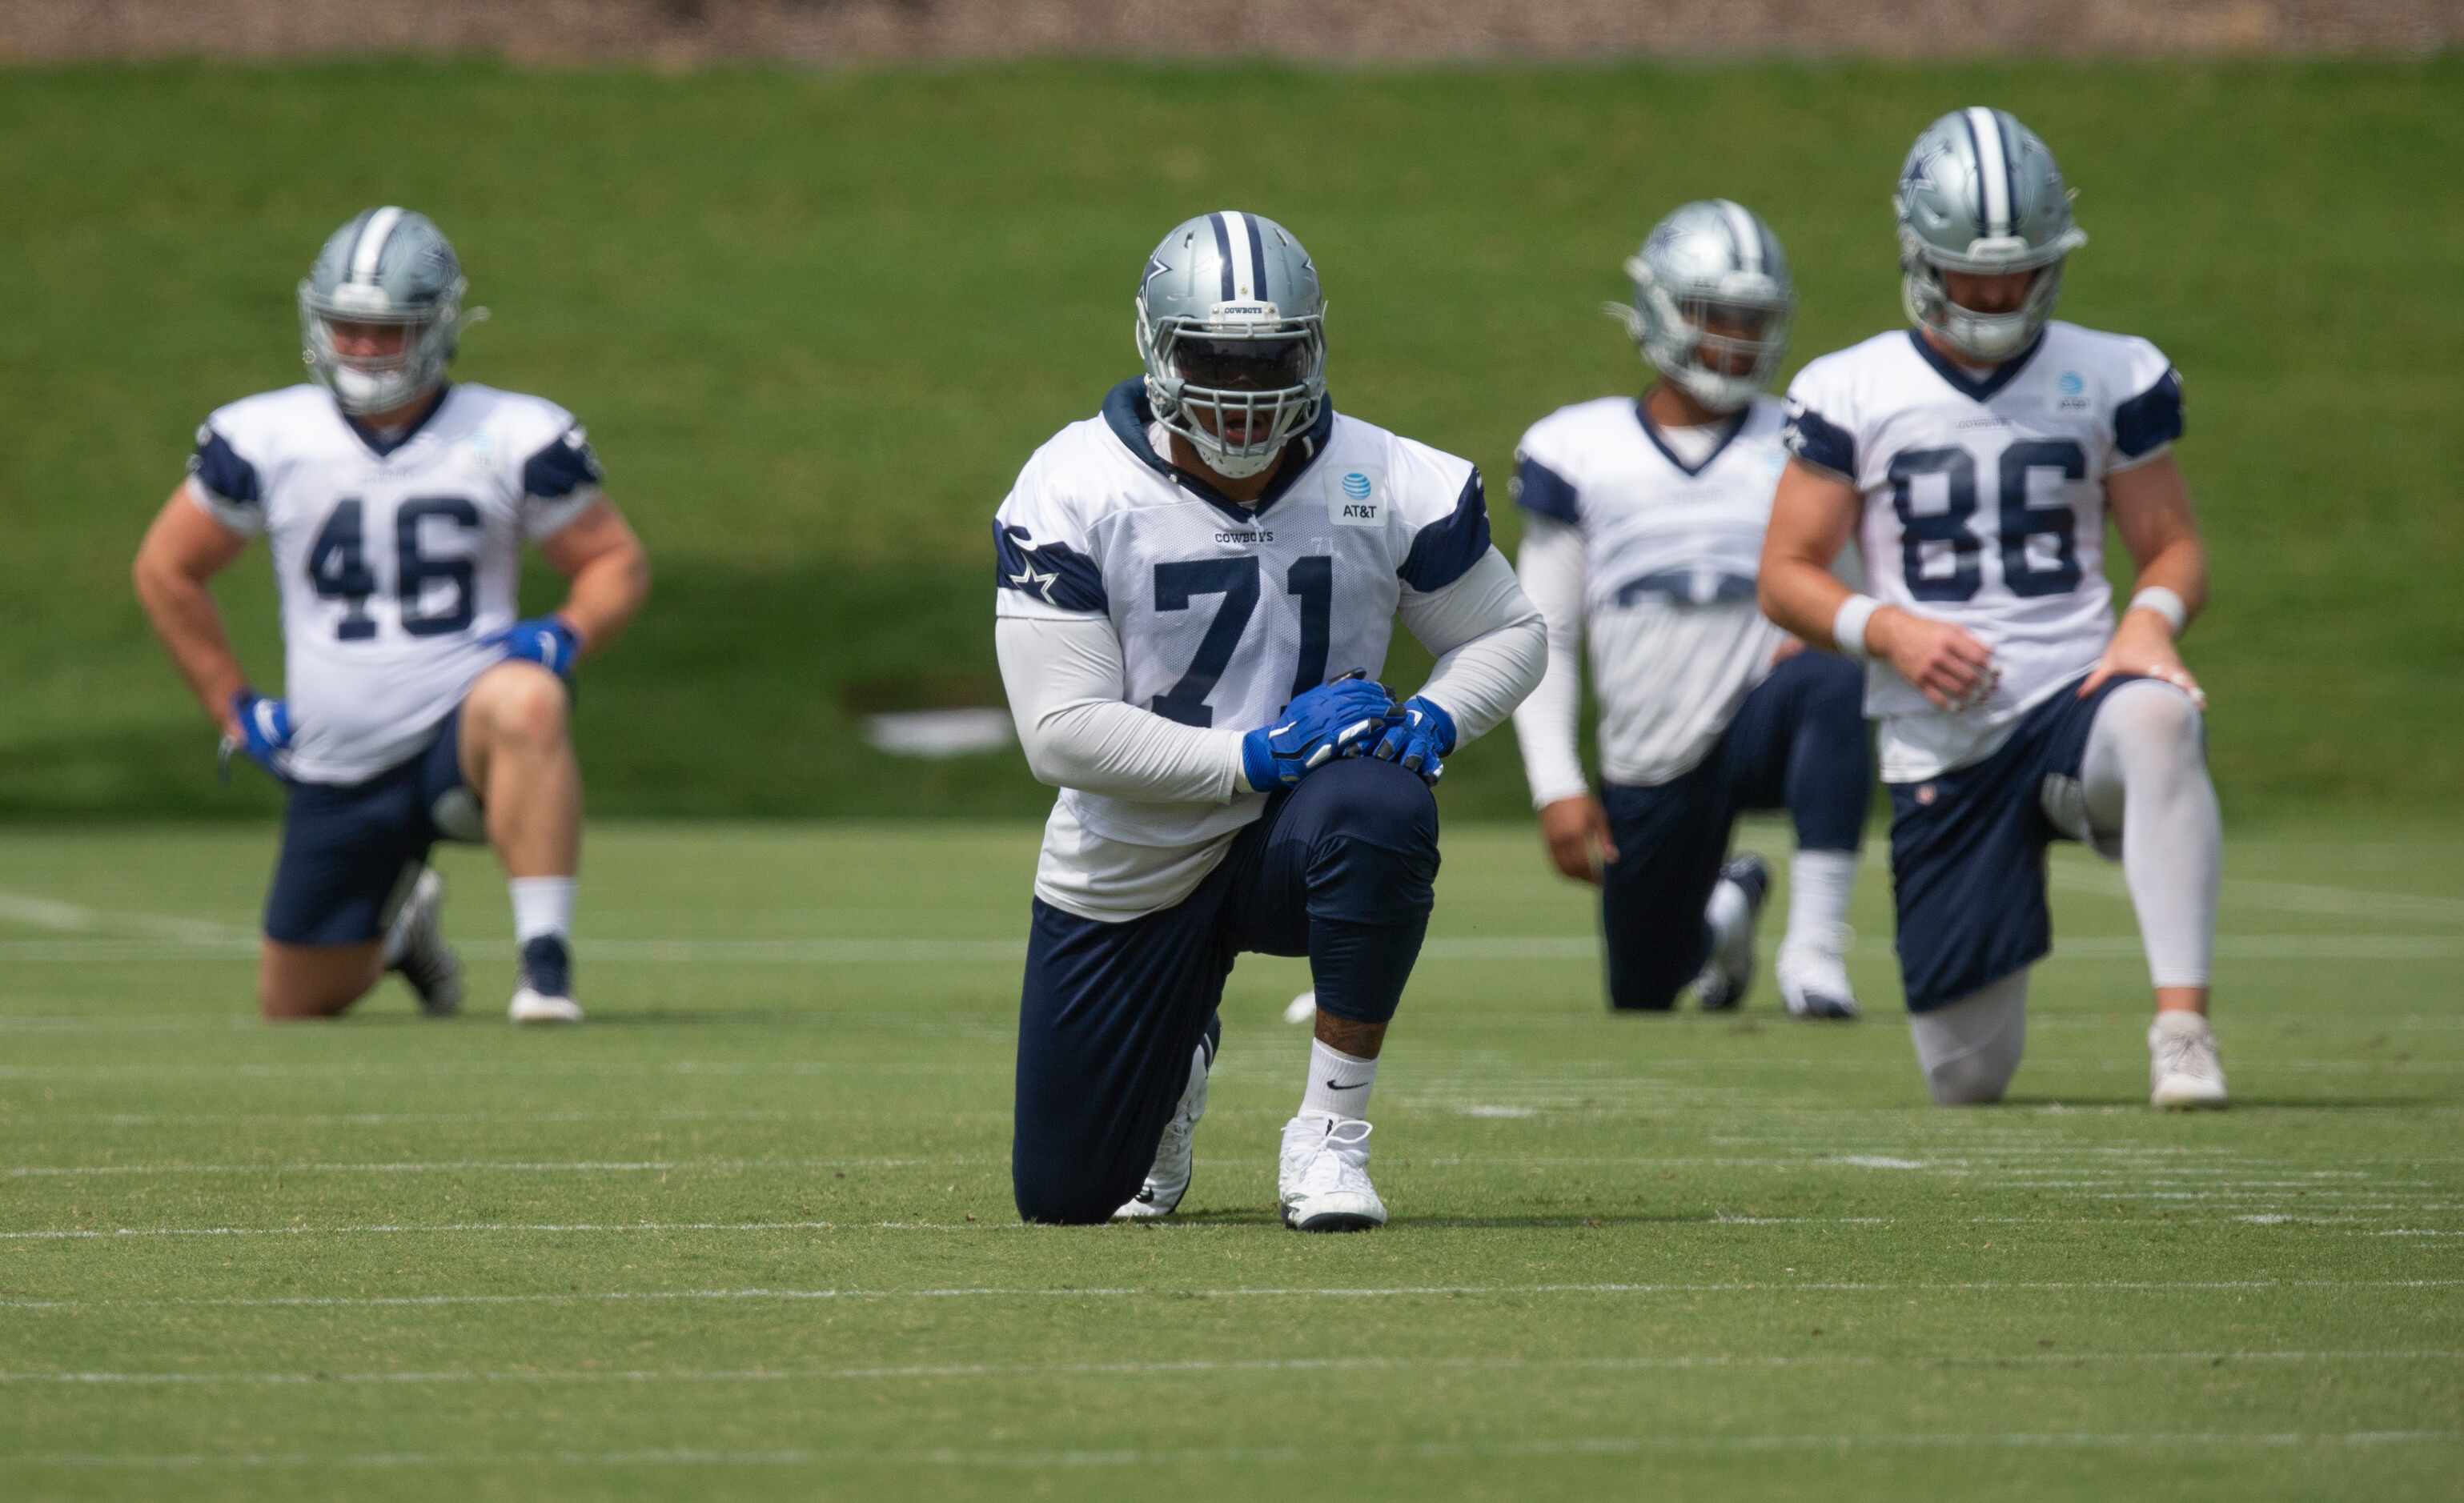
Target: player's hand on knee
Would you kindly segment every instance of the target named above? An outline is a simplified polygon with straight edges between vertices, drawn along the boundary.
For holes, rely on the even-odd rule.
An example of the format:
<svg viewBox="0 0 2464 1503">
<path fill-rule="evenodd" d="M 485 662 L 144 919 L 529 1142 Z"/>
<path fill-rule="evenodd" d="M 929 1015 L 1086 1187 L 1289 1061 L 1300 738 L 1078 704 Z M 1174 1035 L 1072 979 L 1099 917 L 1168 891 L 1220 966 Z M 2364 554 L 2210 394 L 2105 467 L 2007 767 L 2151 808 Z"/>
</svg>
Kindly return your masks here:
<svg viewBox="0 0 2464 1503">
<path fill-rule="evenodd" d="M 1441 707 L 1424 697 L 1415 696 L 1397 708 L 1401 718 L 1388 724 L 1365 753 L 1377 759 L 1394 761 L 1419 774 L 1433 787 L 1442 775 L 1442 756 L 1454 750 L 1458 735 L 1451 716 Z"/>
<path fill-rule="evenodd" d="M 2116 675 L 2136 674 L 2167 683 L 2186 693 L 2200 709 L 2206 709 L 2207 696 L 2179 656 L 2168 623 L 2147 611 L 2126 612 L 2098 664 L 2078 691 L 2084 698 Z"/>
<path fill-rule="evenodd" d="M 1555 868 L 1570 879 L 1598 885 L 1604 866 L 1618 859 L 1606 812 L 1596 797 L 1587 794 L 1551 801 L 1538 812 L 1543 839 Z"/>
<path fill-rule="evenodd" d="M 2001 674 L 1991 646 L 1961 626 L 1888 606 L 1875 613 L 1867 627 L 1868 643 L 1875 643 L 1877 627 L 1882 628 L 1878 650 L 1905 680 L 1920 690 L 1938 709 L 1958 710 L 1973 708 L 1991 697 Z"/>
<path fill-rule="evenodd" d="M 1387 727 L 1402 718 L 1385 686 L 1353 674 L 1306 691 L 1291 701 L 1274 725 L 1248 731 L 1243 742 L 1243 772 L 1252 790 L 1264 792 L 1295 786 L 1307 773 L 1336 757 L 1361 754 Z"/>
<path fill-rule="evenodd" d="M 232 721 L 227 728 L 220 746 L 220 761 L 226 778 L 231 757 L 235 753 L 244 754 L 279 779 L 287 777 L 289 752 L 295 730 L 286 703 L 242 687 L 232 695 Z"/>
<path fill-rule="evenodd" d="M 505 661 L 524 661 L 538 664 L 562 678 L 569 677 L 582 648 L 581 637 L 561 617 L 552 615 L 520 621 L 483 640 L 483 644 L 501 649 Z"/>
</svg>

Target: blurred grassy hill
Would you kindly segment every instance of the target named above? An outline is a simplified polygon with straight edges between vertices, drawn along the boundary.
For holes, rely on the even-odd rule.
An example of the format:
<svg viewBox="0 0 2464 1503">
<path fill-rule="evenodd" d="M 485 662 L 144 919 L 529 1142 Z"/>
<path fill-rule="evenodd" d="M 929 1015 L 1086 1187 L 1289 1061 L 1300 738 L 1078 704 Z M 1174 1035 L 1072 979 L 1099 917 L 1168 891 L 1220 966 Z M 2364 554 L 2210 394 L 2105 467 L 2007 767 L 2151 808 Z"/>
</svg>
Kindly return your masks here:
<svg viewBox="0 0 2464 1503">
<path fill-rule="evenodd" d="M 368 203 L 420 206 L 453 236 L 492 318 L 466 339 L 462 375 L 551 396 L 581 413 L 660 571 L 654 603 L 622 648 L 587 670 L 581 716 L 594 811 L 638 815 L 993 815 L 1039 812 L 1047 800 L 1012 753 L 927 766 L 865 750 L 852 706 L 997 700 L 985 522 L 1024 456 L 1132 368 L 1130 294 L 1144 250 L 1181 216 L 1229 204 L 1275 215 L 1307 239 L 1330 289 L 1337 403 L 1504 472 L 1522 426 L 1558 403 L 1639 384 L 1633 352 L 1595 311 L 1643 228 L 1680 199 L 1721 193 L 1756 206 L 1785 238 L 1802 289 L 1793 364 L 1900 320 L 1886 193 L 1906 141 L 1941 110 L 1986 100 L 2015 109 L 2056 145 L 2093 239 L 2066 279 L 2064 316 L 2155 338 L 2187 375 L 2192 431 L 2182 451 L 2212 540 L 2218 596 L 2188 649 L 2212 694 L 2211 753 L 2233 815 L 2451 802 L 2463 782 L 2464 460 L 2454 360 L 2464 346 L 2464 57 L 2409 63 L 1322 72 L 1061 64 L 900 73 L 527 73 L 491 64 L 123 68 L 0 74 L 0 282 L 12 294 L 0 329 L 0 817 L 249 814 L 274 806 L 270 788 L 213 786 L 209 737 L 128 599 L 125 560 L 212 406 L 299 377 L 292 289 L 324 232 Z M 1526 804 L 1509 735 L 1449 762 L 1449 811 L 1511 816 Z M 222 599 L 260 683 L 279 678 L 272 591 L 260 552 L 231 574 Z"/>
</svg>

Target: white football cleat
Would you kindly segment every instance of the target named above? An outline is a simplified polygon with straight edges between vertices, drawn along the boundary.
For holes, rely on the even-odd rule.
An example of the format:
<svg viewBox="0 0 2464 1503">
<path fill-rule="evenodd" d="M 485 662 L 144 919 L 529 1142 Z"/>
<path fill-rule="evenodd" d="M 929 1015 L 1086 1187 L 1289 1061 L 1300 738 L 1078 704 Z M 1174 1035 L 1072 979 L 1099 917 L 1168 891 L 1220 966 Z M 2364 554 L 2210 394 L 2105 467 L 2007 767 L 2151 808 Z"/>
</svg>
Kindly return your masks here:
<svg viewBox="0 0 2464 1503">
<path fill-rule="evenodd" d="M 1165 1128 L 1153 1165 L 1136 1195 L 1114 1211 L 1112 1219 L 1155 1219 L 1171 1215 L 1185 1197 L 1194 1174 L 1194 1132 L 1207 1106 L 1211 1055 L 1208 1040 L 1201 1040 L 1193 1053 L 1190 1078 L 1174 1115 Z"/>
<path fill-rule="evenodd" d="M 1317 1011 L 1315 993 L 1312 990 L 1296 995 L 1286 1007 L 1283 1013 L 1283 1019 L 1287 1025 L 1312 1022 Z"/>
<path fill-rule="evenodd" d="M 2222 1108 L 2228 1104 L 2227 1087 L 2217 1044 L 2207 1017 L 2196 1013 L 2171 1011 L 2159 1013 L 2149 1028 L 2147 1038 L 2150 1054 L 2151 1105 L 2165 1109 Z"/>
<path fill-rule="evenodd" d="M 583 1012 L 570 996 L 545 996 L 526 986 L 517 991 L 509 1007 L 509 1019 L 516 1024 L 577 1024 L 583 1019 Z"/>
<path fill-rule="evenodd" d="M 575 1024 L 583 1020 L 583 1011 L 571 996 L 570 963 L 566 943 L 560 937 L 549 935 L 528 940 L 522 947 L 521 984 L 510 1003 L 508 1016 L 516 1024 Z"/>
<path fill-rule="evenodd" d="M 1708 956 L 1693 986 L 1698 1004 L 1705 1012 L 1730 1011 L 1740 1006 L 1751 985 L 1755 964 L 1755 930 L 1769 894 L 1771 878 L 1767 862 L 1757 855 L 1745 853 L 1731 859 L 1721 867 L 1719 881 L 1735 884 L 1744 895 L 1747 909 L 1741 921 L 1727 925 L 1716 934 Z"/>
<path fill-rule="evenodd" d="M 382 953 L 386 969 L 401 974 L 413 991 L 422 1013 L 435 1017 L 451 1016 L 459 1011 L 463 998 L 462 969 L 457 955 L 445 940 L 441 926 L 442 878 L 434 869 L 423 869 L 390 926 Z"/>
<path fill-rule="evenodd" d="M 1366 1231 L 1384 1226 L 1388 1214 L 1367 1173 L 1371 1126 L 1365 1120 L 1298 1115 L 1283 1129 L 1279 1175 L 1282 1220 L 1296 1231 L 1319 1232 Z"/>
<path fill-rule="evenodd" d="M 1854 1020 L 1861 1015 L 1845 965 L 1845 954 L 1853 943 L 1853 932 L 1846 925 L 1834 925 L 1818 943 L 1782 945 L 1774 962 L 1774 978 L 1789 1014 L 1796 1018 Z"/>
</svg>

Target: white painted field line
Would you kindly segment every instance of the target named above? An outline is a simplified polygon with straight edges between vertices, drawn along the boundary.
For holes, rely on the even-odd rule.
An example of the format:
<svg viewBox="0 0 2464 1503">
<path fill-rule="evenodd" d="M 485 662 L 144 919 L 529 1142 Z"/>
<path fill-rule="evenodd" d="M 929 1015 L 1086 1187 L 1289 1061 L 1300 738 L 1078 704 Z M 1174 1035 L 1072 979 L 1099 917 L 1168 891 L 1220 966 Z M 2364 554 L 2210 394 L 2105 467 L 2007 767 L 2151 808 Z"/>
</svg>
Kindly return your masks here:
<svg viewBox="0 0 2464 1503">
<path fill-rule="evenodd" d="M 2464 1278 L 2349 1280 L 2256 1278 L 2222 1280 L 2124 1280 L 1896 1282 L 1772 1280 L 1681 1283 L 1573 1283 L 1331 1287 L 1225 1287 L 1221 1288 L 983 1286 L 921 1289 L 750 1289 L 561 1292 L 478 1295 L 232 1296 L 110 1299 L 0 1299 L 0 1308 L 33 1310 L 173 1308 L 426 1308 L 549 1304 L 1021 1298 L 1354 1298 L 1578 1296 L 1649 1296 L 1712 1294 L 1865 1293 L 1928 1295 L 1969 1293 L 2154 1293 L 2335 1290 L 2415 1291 L 2464 1286 Z"/>
<path fill-rule="evenodd" d="M 586 956 L 643 964 L 911 965 L 940 962 L 1014 965 L 1024 959 L 1023 939 L 906 939 L 902 938 L 678 939 L 584 939 L 577 948 Z M 2215 939 L 2215 955 L 2230 960 L 2401 961 L 2450 959 L 2464 956 L 2464 938 L 2442 934 L 2226 934 Z M 216 926 L 193 934 L 178 929 L 148 939 L 0 940 L 0 958 L 21 962 L 126 963 L 253 956 L 258 942 L 253 937 Z M 1422 957 L 1439 962 L 1595 962 L 1598 942 L 1591 936 L 1433 937 L 1422 946 Z M 2144 952 L 2137 935 L 2057 936 L 2052 960 L 2138 960 Z M 185 926 L 204 922 L 158 918 L 162 926 Z"/>
<path fill-rule="evenodd" d="M 1508 1154 L 1405 1155 L 1397 1165 L 1415 1170 L 1476 1167 L 1546 1168 L 1711 1168 L 1795 1173 L 1851 1168 L 1992 1180 L 2002 1188 L 2115 1191 L 2198 1197 L 2253 1198 L 2261 1191 L 2296 1190 L 2317 1197 L 2439 1190 L 2448 1187 L 2431 1179 L 2385 1179 L 2362 1169 L 2302 1170 L 2267 1162 L 2192 1168 L 2004 1164 L 1989 1154 L 1921 1159 L 1883 1155 L 1568 1155 Z M 18 1179 L 195 1175 L 502 1173 L 574 1174 L 834 1169 L 986 1168 L 1007 1164 L 1003 1157 L 964 1155 L 922 1157 L 871 1156 L 549 1160 L 452 1159 L 360 1161 L 289 1160 L 231 1163 L 130 1162 L 80 1165 L 27 1165 L 0 1167 L 0 1178 Z M 1207 1154 L 1200 1161 L 1211 1168 L 1252 1169 L 1271 1162 L 1261 1156 L 1237 1154 Z"/>
<path fill-rule="evenodd" d="M 1392 1356 L 1001 1363 L 941 1363 L 822 1367 L 707 1369 L 631 1369 L 608 1368 L 346 1372 L 0 1371 L 0 1386 L 311 1386 L 327 1383 L 375 1386 L 838 1383 L 1078 1377 L 1149 1377 L 1375 1371 L 1752 1371 L 1802 1369 L 2083 1367 L 2242 1362 L 2289 1364 L 2464 1360 L 2464 1349 L 2397 1349 L 2393 1350 L 2272 1350 L 2031 1352 L 2007 1354 L 1830 1354 L 1758 1356 L 1713 1354 L 1634 1357 Z"/>
<path fill-rule="evenodd" d="M 364 1060 L 281 1062 L 164 1061 L 0 1066 L 0 1080 L 99 1080 L 209 1078 L 218 1080 L 316 1078 L 478 1078 L 688 1077 L 959 1076 L 1010 1075 L 1013 1066 L 1000 1060 L 892 1059 L 634 1061 L 550 1059 L 417 1064 Z M 1548 1078 L 1453 1076 L 1417 1081 L 1415 1095 L 1471 1089 L 1492 1098 L 1502 1092 L 1586 1097 L 1602 1092 L 1661 1092 L 1688 1082 L 1647 1073 L 1612 1075 L 1604 1065 L 1600 1073 Z M 1697 1057 L 1684 1061 L 1683 1072 L 1785 1069 L 1860 1075 L 1877 1072 L 1904 1076 L 1911 1067 L 1903 1059 L 1834 1055 Z M 2270 1058 L 2247 1068 L 2253 1072 L 2403 1076 L 2464 1072 L 2464 1060 Z M 2103 1054 L 2071 1056 L 2040 1052 L 2036 1063 L 2066 1069 L 2099 1069 L 2117 1062 Z M 1228 1066 L 1229 1078 L 1281 1078 L 1267 1061 Z M 2129 1112 L 2145 1119 L 2149 1109 L 2137 1105 Z M 2096 1110 L 2047 1106 L 2046 1112 Z"/>
<path fill-rule="evenodd" d="M 240 940 L 253 947 L 254 937 L 238 928 L 212 921 L 139 912 L 99 910 L 37 895 L 0 891 L 0 919 L 58 933 L 80 934 L 119 931 L 171 944 L 210 947 Z"/>
<path fill-rule="evenodd" d="M 136 1239 L 391 1236 L 425 1234 L 532 1234 L 607 1235 L 675 1233 L 758 1233 L 803 1231 L 854 1232 L 878 1231 L 972 1232 L 1031 1230 L 1006 1218 L 964 1222 L 834 1222 L 826 1220 L 709 1222 L 480 1222 L 182 1227 L 50 1228 L 0 1230 L 0 1241 L 113 1242 Z M 2389 1203 L 2373 1208 L 2339 1207 L 2335 1216 L 2236 1212 L 2165 1217 L 2154 1221 L 2113 1215 L 1977 1215 L 1934 1222 L 1923 1217 L 1864 1215 L 1772 1216 L 1720 1212 L 1656 1223 L 1664 1227 L 1770 1227 L 1792 1226 L 1894 1227 L 1915 1225 L 2065 1227 L 2274 1225 L 2361 1226 L 2372 1217 L 2356 1213 L 2366 1209 L 2379 1218 L 2410 1218 L 2423 1211 L 2456 1208 Z M 1139 1229 L 1129 1234 L 1188 1236 L 1250 1231 L 1240 1224 L 1189 1221 Z M 2421 1236 L 2464 1235 L 2463 1231 L 2370 1231 L 2357 1234 Z M 1441 1216 L 1422 1225 L 1443 1227 L 1463 1224 Z M 1562 1218 L 1570 1226 L 1583 1218 L 1571 1213 Z"/>
<path fill-rule="evenodd" d="M 734 1451 L 688 1449 L 587 1451 L 44 1453 L 15 1458 L 34 1467 L 141 1470 L 339 1469 L 345 1470 L 457 1469 L 494 1472 L 511 1467 L 573 1469 L 872 1467 L 1045 1470 L 1135 1468 L 1170 1473 L 1211 1465 L 1357 1466 L 1383 1462 L 1636 1455 L 1659 1453 L 1726 1454 L 1799 1450 L 2289 1449 L 2321 1447 L 2453 1446 L 2464 1441 L 2464 1430 L 2422 1429 L 2360 1431 L 2054 1432 L 1862 1432 L 1613 1436 L 1507 1441 L 1365 1445 L 1318 1453 L 1293 1447 L 1118 1449 L 965 1450 L 953 1448 L 897 1451 L 811 1449 Z"/>
</svg>

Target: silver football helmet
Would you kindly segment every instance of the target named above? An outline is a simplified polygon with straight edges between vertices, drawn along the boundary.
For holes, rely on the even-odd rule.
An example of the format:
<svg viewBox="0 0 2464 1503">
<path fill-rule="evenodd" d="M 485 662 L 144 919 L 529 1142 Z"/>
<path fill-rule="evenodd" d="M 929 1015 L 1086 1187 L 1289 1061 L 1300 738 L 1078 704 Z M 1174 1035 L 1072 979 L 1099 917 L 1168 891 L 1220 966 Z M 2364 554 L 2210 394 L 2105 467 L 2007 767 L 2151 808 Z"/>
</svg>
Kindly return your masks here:
<svg viewBox="0 0 2464 1503">
<path fill-rule="evenodd" d="M 1784 356 L 1795 298 L 1784 253 L 1775 236 L 1759 217 L 1736 203 L 1723 199 L 1684 204 L 1661 220 L 1624 267 L 1635 287 L 1631 304 L 1608 303 L 1604 309 L 1624 323 L 1650 365 L 1710 409 L 1727 413 L 1743 407 L 1770 383 Z"/>
<path fill-rule="evenodd" d="M 1226 209 L 1190 219 L 1173 229 L 1148 257 L 1135 299 L 1135 342 L 1144 366 L 1147 396 L 1157 421 L 1191 443 L 1210 468 L 1227 478 L 1244 478 L 1265 471 L 1288 440 L 1313 424 L 1325 401 L 1325 302 L 1313 263 L 1290 231 L 1262 216 Z"/>
<path fill-rule="evenodd" d="M 2049 321 L 2058 295 L 2063 258 L 2088 238 L 2072 221 L 2071 197 L 2051 151 L 2039 138 L 2005 110 L 1974 107 L 1943 116 L 1920 134 L 1905 160 L 1893 199 L 1901 249 L 1903 301 L 1909 318 L 1940 335 L 1954 350 L 1980 361 L 2000 362 L 2024 350 Z M 2021 309 L 1990 315 L 1962 307 L 1949 297 L 1941 273 L 1946 271 L 1986 274 L 2036 271 Z"/>
<path fill-rule="evenodd" d="M 305 362 L 347 414 L 381 412 L 406 405 L 441 382 L 466 319 L 460 304 L 467 285 L 451 245 L 425 215 L 388 205 L 361 212 L 328 238 L 297 293 Z M 335 322 L 404 325 L 407 333 L 400 352 L 386 357 L 345 356 L 338 351 L 331 325 Z"/>
</svg>

